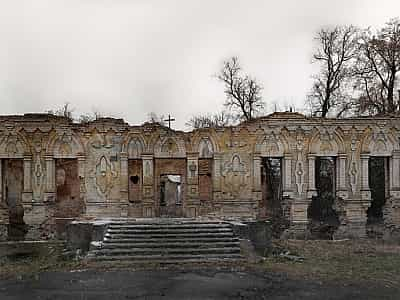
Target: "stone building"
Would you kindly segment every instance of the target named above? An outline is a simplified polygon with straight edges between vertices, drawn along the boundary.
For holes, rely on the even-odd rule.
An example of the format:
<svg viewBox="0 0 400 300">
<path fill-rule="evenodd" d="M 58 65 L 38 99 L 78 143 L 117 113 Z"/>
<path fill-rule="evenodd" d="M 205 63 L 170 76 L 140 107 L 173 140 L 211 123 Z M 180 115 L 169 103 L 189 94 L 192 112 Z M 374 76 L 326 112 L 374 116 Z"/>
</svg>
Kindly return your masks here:
<svg viewBox="0 0 400 300">
<path fill-rule="evenodd" d="M 276 113 L 231 127 L 195 130 L 190 132 L 175 131 L 159 125 L 146 123 L 140 126 L 131 126 L 120 119 L 105 118 L 84 124 L 76 124 L 65 118 L 44 114 L 26 114 L 22 116 L 0 116 L 0 198 L 0 239 L 25 238 L 51 238 L 63 234 L 66 223 L 76 218 L 135 217 L 207 217 L 272 219 L 283 224 L 280 233 L 288 236 L 303 237 L 314 230 L 330 232 L 331 237 L 364 237 L 370 231 L 378 231 L 385 237 L 399 237 L 400 225 L 400 119 L 396 117 L 336 119 L 309 118 L 297 113 Z"/>
</svg>

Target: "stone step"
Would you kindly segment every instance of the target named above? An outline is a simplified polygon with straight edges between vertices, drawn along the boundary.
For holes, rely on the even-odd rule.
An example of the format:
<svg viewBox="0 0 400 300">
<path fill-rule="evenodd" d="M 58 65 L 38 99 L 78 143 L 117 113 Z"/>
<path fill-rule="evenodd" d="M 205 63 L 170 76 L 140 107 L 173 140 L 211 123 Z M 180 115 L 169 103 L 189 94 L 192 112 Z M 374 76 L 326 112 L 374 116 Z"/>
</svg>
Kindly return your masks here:
<svg viewBox="0 0 400 300">
<path fill-rule="evenodd" d="M 208 256 L 200 255 L 161 255 L 145 256 L 137 255 L 99 256 L 92 256 L 88 257 L 89 260 L 102 261 L 111 261 L 128 262 L 136 264 L 163 264 L 200 263 L 209 263 L 234 262 L 236 263 L 244 260 L 243 256 L 239 254 L 214 254 L 212 255 L 206 255 Z"/>
<path fill-rule="evenodd" d="M 150 228 L 148 229 L 107 229 L 107 233 L 116 234 L 150 234 L 154 233 L 171 234 L 188 233 L 192 234 L 205 233 L 213 233 L 232 232 L 232 228 L 202 228 L 196 229 L 198 228 L 188 229 L 179 229 L 181 228 L 171 229 L 166 228 L 164 229 L 154 229 Z"/>
<path fill-rule="evenodd" d="M 197 255 L 220 254 L 240 254 L 240 247 L 225 247 L 223 248 L 204 248 L 206 249 L 198 248 L 136 248 L 122 249 L 118 248 L 116 249 L 107 249 L 93 250 L 92 253 L 97 256 L 104 255 L 118 256 L 119 255 L 142 255 L 146 256 L 159 255 L 181 255 L 186 254 Z"/>
<path fill-rule="evenodd" d="M 235 247 L 240 247 L 240 243 L 238 241 L 228 242 L 222 242 L 202 243 L 196 242 L 176 243 L 166 242 L 152 241 L 154 242 L 138 243 L 103 243 L 102 249 L 121 249 L 144 248 L 154 248 L 152 249 L 160 248 L 194 248 L 199 249 L 212 248 Z"/>
<path fill-rule="evenodd" d="M 228 224 L 229 226 L 229 223 L 224 221 L 193 221 L 182 219 L 154 219 L 150 220 L 146 220 L 128 221 L 127 222 L 121 221 L 112 221 L 107 223 L 110 225 L 151 225 L 149 226 L 158 225 L 224 225 Z"/>
<path fill-rule="evenodd" d="M 179 225 L 175 224 L 131 224 L 112 224 L 108 225 L 108 229 L 146 229 L 144 230 L 153 229 L 198 229 L 205 228 L 209 229 L 226 228 L 231 228 L 231 224 L 203 224 L 199 223 L 201 224 L 183 224 Z"/>
<path fill-rule="evenodd" d="M 174 236 L 169 237 L 161 237 L 156 239 L 152 238 L 116 238 L 112 237 L 104 239 L 103 243 L 145 243 L 152 242 L 156 241 L 160 243 L 170 242 L 179 243 L 206 242 L 204 243 L 221 242 L 233 242 L 240 241 L 235 237 L 213 237 L 201 238 L 190 236 L 192 237 L 181 238 Z"/>
<path fill-rule="evenodd" d="M 195 234 L 191 233 L 155 233 L 151 234 L 147 233 L 142 234 L 136 233 L 132 233 L 128 232 L 123 234 L 109 233 L 108 232 L 105 234 L 105 238 L 109 239 L 110 238 L 117 239 L 124 238 L 135 239 L 139 239 L 144 238 L 142 239 L 175 238 L 195 238 L 193 237 L 202 238 L 209 238 L 230 237 L 234 237 L 233 232 L 229 232 L 207 233 L 199 233 Z"/>
</svg>

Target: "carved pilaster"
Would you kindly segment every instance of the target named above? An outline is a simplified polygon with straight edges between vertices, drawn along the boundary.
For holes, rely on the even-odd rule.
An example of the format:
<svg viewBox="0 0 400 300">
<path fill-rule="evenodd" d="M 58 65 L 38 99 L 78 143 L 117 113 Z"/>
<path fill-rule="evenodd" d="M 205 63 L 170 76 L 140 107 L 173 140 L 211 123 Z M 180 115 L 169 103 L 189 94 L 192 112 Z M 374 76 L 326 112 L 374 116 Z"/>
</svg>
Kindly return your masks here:
<svg viewBox="0 0 400 300">
<path fill-rule="evenodd" d="M 367 154 L 361 154 L 361 196 L 362 200 L 368 200 L 371 198 L 369 184 L 369 155 Z"/>
<path fill-rule="evenodd" d="M 49 156 L 45 158 L 46 166 L 46 192 L 49 193 L 55 193 L 55 161 L 53 157 L 49 157 Z"/>
<path fill-rule="evenodd" d="M 86 157 L 82 155 L 80 156 L 78 156 L 78 173 L 80 184 L 80 194 L 81 198 L 84 198 L 86 192 L 85 169 Z"/>
<path fill-rule="evenodd" d="M 255 153 L 253 159 L 253 191 L 257 192 L 260 191 L 261 191 L 261 158 L 259 154 L 260 153 Z"/>
<path fill-rule="evenodd" d="M 23 184 L 23 191 L 22 196 L 24 204 L 24 207 L 26 207 L 26 204 L 30 203 L 33 201 L 32 192 L 32 157 L 30 156 L 25 156 L 23 160 L 23 169 L 24 173 Z"/>
<path fill-rule="evenodd" d="M 221 191 L 221 165 L 222 155 L 219 153 L 214 153 L 214 166 L 213 170 L 214 174 L 213 179 L 214 177 L 213 184 L 213 190 L 214 192 L 218 192 Z"/>
<path fill-rule="evenodd" d="M 392 171 L 390 175 L 391 181 L 391 190 L 400 190 L 400 151 L 394 151 L 393 153 L 392 162 L 392 166 L 391 171 Z"/>
<path fill-rule="evenodd" d="M 187 183 L 188 187 L 187 192 L 188 198 L 193 199 L 191 200 L 198 198 L 199 196 L 198 192 L 199 192 L 198 184 L 199 184 L 198 170 L 199 166 L 198 157 L 198 153 L 187 153 Z"/>
<path fill-rule="evenodd" d="M 128 191 L 129 187 L 128 168 L 128 155 L 126 152 L 122 152 L 121 154 L 120 152 L 120 170 L 121 168 L 120 175 L 120 182 L 121 186 L 120 191 L 121 202 L 127 201 L 129 200 Z"/>
<path fill-rule="evenodd" d="M 337 194 L 340 198 L 347 199 L 349 195 L 346 184 L 346 171 L 347 155 L 345 154 L 339 154 L 337 161 L 338 164 L 337 169 Z"/>
<path fill-rule="evenodd" d="M 316 156 L 313 154 L 309 154 L 308 157 L 308 187 L 307 198 L 311 198 L 317 194 L 316 190 L 315 181 L 315 162 Z"/>
<path fill-rule="evenodd" d="M 292 192 L 292 156 L 289 154 L 285 154 L 283 160 L 283 177 L 284 195 L 290 196 L 288 194 Z"/>
<path fill-rule="evenodd" d="M 2 174 L 3 174 L 2 170 L 3 164 L 3 162 L 0 158 L 0 203 L 2 202 L 3 198 L 3 193 L 2 188 L 3 190 L 3 178 Z M 0 206 L 1 208 L 1 204 Z"/>
<path fill-rule="evenodd" d="M 149 154 L 142 154 L 143 172 L 143 198 L 153 198 L 153 194 L 154 170 L 154 166 L 153 155 Z"/>
</svg>

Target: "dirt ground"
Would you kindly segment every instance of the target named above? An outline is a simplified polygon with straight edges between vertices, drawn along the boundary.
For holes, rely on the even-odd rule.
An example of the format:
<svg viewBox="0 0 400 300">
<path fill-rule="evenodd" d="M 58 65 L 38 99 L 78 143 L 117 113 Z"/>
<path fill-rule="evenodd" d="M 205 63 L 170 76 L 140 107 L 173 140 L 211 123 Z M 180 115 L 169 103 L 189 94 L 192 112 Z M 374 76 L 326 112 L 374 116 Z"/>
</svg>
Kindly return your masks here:
<svg viewBox="0 0 400 300">
<path fill-rule="evenodd" d="M 274 241 L 274 248 L 266 259 L 257 263 L 246 263 L 230 265 L 212 265 L 150 266 L 144 267 L 125 265 L 95 265 L 63 258 L 57 254 L 41 257 L 0 257 L 0 300 L 19 299 L 138 299 L 400 299 L 400 247 L 388 245 L 373 241 L 290 241 Z"/>
</svg>

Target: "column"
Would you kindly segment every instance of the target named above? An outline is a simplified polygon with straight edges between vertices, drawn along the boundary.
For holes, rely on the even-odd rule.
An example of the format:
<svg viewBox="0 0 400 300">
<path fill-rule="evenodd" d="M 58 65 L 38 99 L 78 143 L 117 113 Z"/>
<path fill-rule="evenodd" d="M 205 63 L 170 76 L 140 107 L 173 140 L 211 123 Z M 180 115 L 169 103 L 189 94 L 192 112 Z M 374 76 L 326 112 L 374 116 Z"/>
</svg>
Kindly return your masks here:
<svg viewBox="0 0 400 300">
<path fill-rule="evenodd" d="M 129 187 L 128 164 L 128 154 L 125 152 L 121 152 L 120 155 L 120 182 L 121 186 L 120 190 L 121 202 L 128 202 L 129 198 L 128 191 Z"/>
<path fill-rule="evenodd" d="M 3 200 L 3 191 L 2 193 L 3 182 L 2 173 L 3 175 L 2 168 L 2 164 L 3 162 L 1 158 L 0 160 L 0 204 Z"/>
<path fill-rule="evenodd" d="M 153 187 L 154 169 L 153 171 L 154 166 L 153 155 L 147 155 L 143 154 L 142 156 L 143 170 L 143 181 L 142 179 L 143 185 L 143 197 L 146 198 L 153 197 Z"/>
<path fill-rule="evenodd" d="M 283 160 L 283 181 L 284 191 L 291 191 L 292 189 L 292 156 L 289 154 L 285 154 Z"/>
<path fill-rule="evenodd" d="M 31 174 L 32 158 L 30 157 L 24 157 L 23 163 L 24 175 L 24 187 L 23 191 L 26 192 L 30 192 L 32 191 L 31 180 Z"/>
<path fill-rule="evenodd" d="M 85 192 L 86 194 L 85 177 L 85 164 L 86 160 L 84 155 L 80 155 L 82 156 L 78 156 L 78 174 L 80 182 L 80 191 L 81 197 L 84 197 Z"/>
<path fill-rule="evenodd" d="M 313 154 L 309 154 L 308 157 L 308 193 L 307 198 L 311 198 L 311 197 L 316 195 L 315 178 L 315 162 L 316 156 Z"/>
<path fill-rule="evenodd" d="M 261 158 L 259 153 L 254 153 L 253 162 L 253 191 L 261 191 Z"/>
<path fill-rule="evenodd" d="M 187 192 L 188 198 L 193 199 L 198 199 L 199 195 L 199 188 L 198 183 L 199 185 L 198 168 L 198 153 L 187 153 Z"/>
<path fill-rule="evenodd" d="M 369 201 L 371 198 L 369 184 L 369 155 L 367 154 L 361 154 L 361 199 L 364 200 Z"/>
<path fill-rule="evenodd" d="M 48 155 L 45 159 L 46 163 L 46 192 L 49 193 L 55 193 L 55 162 L 53 157 L 49 156 Z"/>
<path fill-rule="evenodd" d="M 392 160 L 391 158 L 392 166 L 391 171 L 392 171 L 390 175 L 391 180 L 391 184 L 390 189 L 393 190 L 400 190 L 400 151 L 395 151 L 394 150 Z"/>
<path fill-rule="evenodd" d="M 218 192 L 221 191 L 221 166 L 222 154 L 218 153 L 214 153 L 214 166 L 213 170 L 214 174 L 213 179 L 213 190 L 214 192 Z"/>
<path fill-rule="evenodd" d="M 339 154 L 338 159 L 338 172 L 337 177 L 338 181 L 337 186 L 338 190 L 342 191 L 346 191 L 347 190 L 346 185 L 346 163 L 347 155 L 345 154 Z"/>
<path fill-rule="evenodd" d="M 23 183 L 23 187 L 22 200 L 25 206 L 28 205 L 28 206 L 32 205 L 33 200 L 32 187 L 32 157 L 30 156 L 25 156 L 23 160 L 23 170 L 24 174 Z"/>
<path fill-rule="evenodd" d="M 365 154 L 361 154 L 361 190 L 364 191 L 368 191 L 370 190 L 369 185 L 369 155 Z"/>
</svg>

